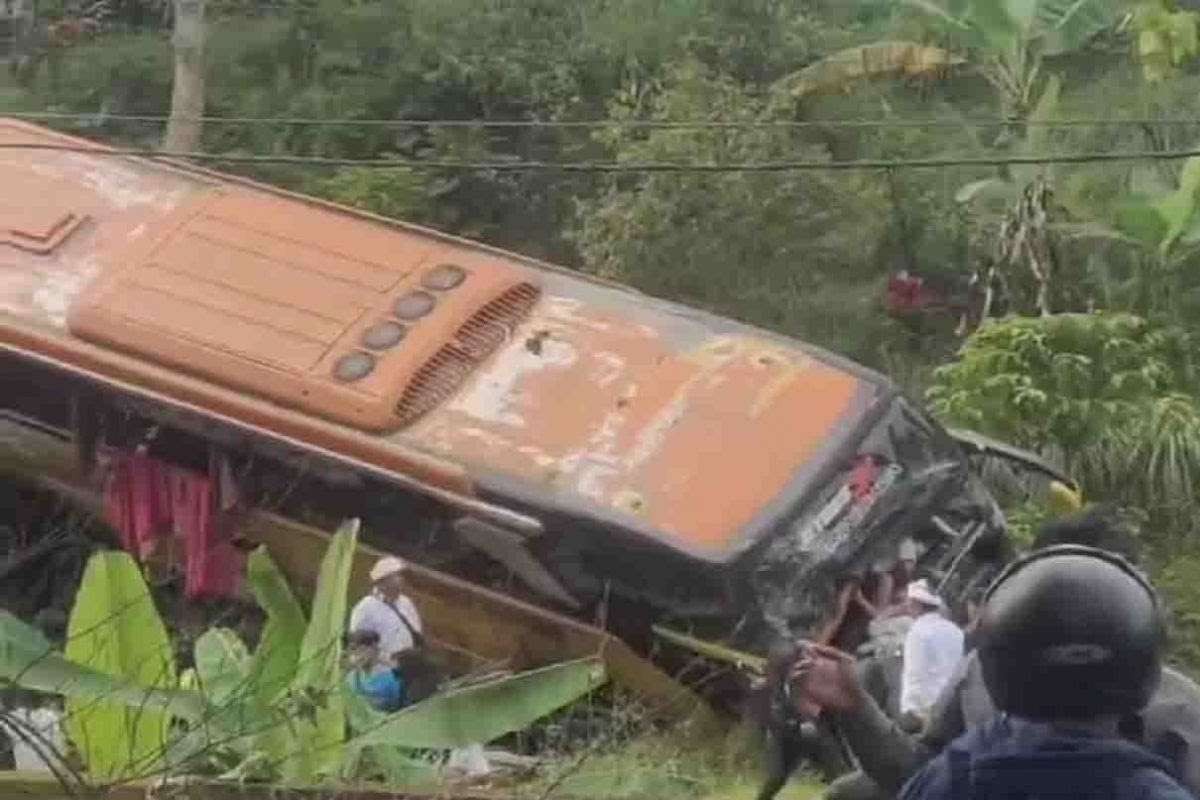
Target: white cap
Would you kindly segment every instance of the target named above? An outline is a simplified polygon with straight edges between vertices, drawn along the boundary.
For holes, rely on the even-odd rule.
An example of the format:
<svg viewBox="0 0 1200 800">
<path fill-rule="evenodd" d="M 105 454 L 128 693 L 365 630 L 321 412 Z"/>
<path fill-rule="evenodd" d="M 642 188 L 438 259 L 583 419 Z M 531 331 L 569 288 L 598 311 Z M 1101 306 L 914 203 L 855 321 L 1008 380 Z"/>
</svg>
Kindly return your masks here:
<svg viewBox="0 0 1200 800">
<path fill-rule="evenodd" d="M 377 582 L 387 577 L 405 570 L 407 566 L 406 562 L 401 558 L 394 556 L 384 556 L 377 561 L 370 571 L 370 578 L 373 582 Z"/>
<path fill-rule="evenodd" d="M 904 538 L 899 545 L 899 552 L 898 556 L 900 561 L 916 561 L 918 557 L 916 542 L 909 538 Z"/>
<path fill-rule="evenodd" d="M 940 608 L 943 606 L 942 600 L 931 590 L 926 580 L 922 579 L 908 583 L 906 595 L 908 599 L 930 606 Z"/>
</svg>

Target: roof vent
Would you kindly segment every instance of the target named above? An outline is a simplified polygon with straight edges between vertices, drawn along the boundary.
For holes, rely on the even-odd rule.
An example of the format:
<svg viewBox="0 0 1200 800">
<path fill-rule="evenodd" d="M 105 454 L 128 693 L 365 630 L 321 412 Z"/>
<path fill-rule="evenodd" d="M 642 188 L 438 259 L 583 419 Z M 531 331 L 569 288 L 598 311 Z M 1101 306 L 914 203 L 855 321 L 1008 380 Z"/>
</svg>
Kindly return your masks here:
<svg viewBox="0 0 1200 800">
<path fill-rule="evenodd" d="M 520 323 L 525 319 L 540 296 L 540 289 L 531 283 L 519 283 L 489 302 L 472 315 L 437 353 L 418 369 L 404 391 L 394 410 L 402 425 L 410 425 L 455 393 L 466 380 L 474 368 L 505 342 Z"/>
<path fill-rule="evenodd" d="M 49 255 L 82 224 L 86 217 L 76 213 L 40 208 L 0 208 L 0 244 L 9 245 L 39 255 Z"/>
</svg>

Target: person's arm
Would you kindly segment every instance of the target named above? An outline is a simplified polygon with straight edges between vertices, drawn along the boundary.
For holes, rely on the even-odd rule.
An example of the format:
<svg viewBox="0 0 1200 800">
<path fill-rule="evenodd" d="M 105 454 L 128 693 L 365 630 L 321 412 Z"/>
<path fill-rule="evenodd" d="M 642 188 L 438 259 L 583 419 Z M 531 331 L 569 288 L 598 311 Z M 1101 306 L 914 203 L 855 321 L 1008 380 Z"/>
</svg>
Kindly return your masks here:
<svg viewBox="0 0 1200 800">
<path fill-rule="evenodd" d="M 929 750 L 917 739 L 911 736 L 894 720 L 889 717 L 872 698 L 864 695 L 858 707 L 850 710 L 831 712 L 830 716 L 858 761 L 861 769 L 889 796 L 894 796 L 936 751 Z"/>
<path fill-rule="evenodd" d="M 854 599 L 856 603 L 864 612 L 867 616 L 873 619 L 878 615 L 878 608 L 870 602 L 860 586 L 857 592 Z"/>
<path fill-rule="evenodd" d="M 846 584 L 839 592 L 834 615 L 830 618 L 814 637 L 816 641 L 822 644 L 827 644 L 835 637 L 843 623 L 855 589 L 854 584 Z"/>
<path fill-rule="evenodd" d="M 873 605 L 878 609 L 885 610 L 892 606 L 892 602 L 895 585 L 895 578 L 891 571 L 887 570 L 880 573 L 878 583 L 875 594 L 875 599 Z"/>
<path fill-rule="evenodd" d="M 894 794 L 931 757 L 940 752 L 966 730 L 962 706 L 962 696 L 969 674 L 970 658 L 963 658 L 930 710 L 928 720 L 922 732 L 914 738 L 908 735 L 897 722 L 892 720 L 874 703 L 855 714 L 838 716 L 838 722 L 863 769 L 883 790 Z"/>
<path fill-rule="evenodd" d="M 809 653 L 799 660 L 793 675 L 796 698 L 823 709 L 842 734 L 864 772 L 890 795 L 894 795 L 906 782 L 934 753 L 927 750 L 891 719 L 869 695 L 859 681 L 855 660 L 850 656 L 834 648 L 809 644 L 805 646 Z M 813 663 L 818 658 L 832 659 L 839 664 L 836 682 L 814 682 L 806 679 Z"/>
<path fill-rule="evenodd" d="M 365 628 L 366 619 L 368 615 L 367 608 L 367 604 L 363 599 L 359 601 L 352 610 L 349 622 L 348 631 L 353 632 Z"/>
</svg>

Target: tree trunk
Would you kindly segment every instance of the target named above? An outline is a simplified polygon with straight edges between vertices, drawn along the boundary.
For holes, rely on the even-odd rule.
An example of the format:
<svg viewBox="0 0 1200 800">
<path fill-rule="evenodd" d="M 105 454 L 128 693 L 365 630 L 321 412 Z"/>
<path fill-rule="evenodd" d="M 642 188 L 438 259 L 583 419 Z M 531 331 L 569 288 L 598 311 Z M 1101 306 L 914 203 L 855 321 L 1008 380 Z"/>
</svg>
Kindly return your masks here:
<svg viewBox="0 0 1200 800">
<path fill-rule="evenodd" d="M 193 152 L 199 150 L 204 108 L 204 41 L 205 37 L 204 0 L 174 0 L 174 37 L 175 68 L 170 117 L 162 148 L 169 152 Z"/>
</svg>

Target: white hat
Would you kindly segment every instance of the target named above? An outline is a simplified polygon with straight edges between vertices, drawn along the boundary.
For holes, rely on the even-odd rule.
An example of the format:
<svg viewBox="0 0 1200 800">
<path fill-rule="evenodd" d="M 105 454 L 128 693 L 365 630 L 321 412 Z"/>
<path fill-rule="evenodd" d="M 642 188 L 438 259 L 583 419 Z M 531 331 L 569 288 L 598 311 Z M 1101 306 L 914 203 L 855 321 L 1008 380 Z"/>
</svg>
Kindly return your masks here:
<svg viewBox="0 0 1200 800">
<path fill-rule="evenodd" d="M 906 595 L 908 599 L 930 606 L 941 608 L 943 604 L 942 600 L 931 590 L 926 580 L 922 579 L 908 583 Z"/>
<path fill-rule="evenodd" d="M 373 582 L 377 582 L 391 575 L 404 571 L 407 566 L 406 562 L 401 558 L 394 556 L 384 556 L 377 561 L 370 571 L 370 578 Z"/>
<path fill-rule="evenodd" d="M 900 561 L 916 561 L 918 557 L 916 542 L 909 538 L 905 538 L 900 543 L 898 556 Z"/>
</svg>

